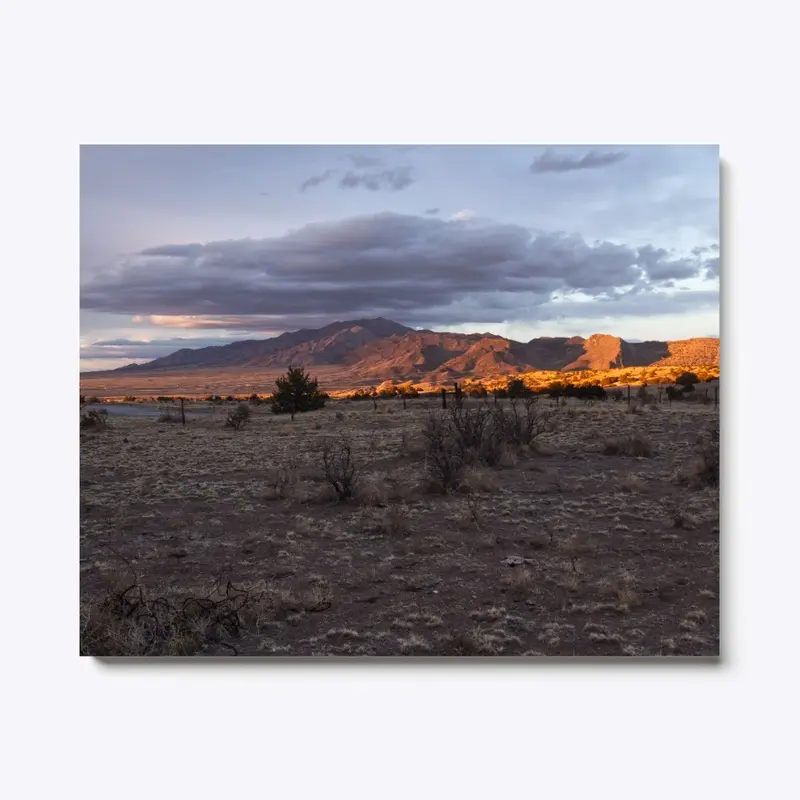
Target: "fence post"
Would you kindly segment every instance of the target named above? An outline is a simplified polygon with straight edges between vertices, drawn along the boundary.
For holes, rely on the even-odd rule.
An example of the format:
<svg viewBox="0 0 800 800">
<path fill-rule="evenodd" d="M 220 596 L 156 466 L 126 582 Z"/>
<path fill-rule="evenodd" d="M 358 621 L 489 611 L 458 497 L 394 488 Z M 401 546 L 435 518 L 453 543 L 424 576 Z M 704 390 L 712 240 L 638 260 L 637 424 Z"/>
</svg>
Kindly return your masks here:
<svg viewBox="0 0 800 800">
<path fill-rule="evenodd" d="M 446 391 L 445 387 L 441 389 L 442 401 L 442 408 L 445 409 L 447 408 Z"/>
<path fill-rule="evenodd" d="M 373 405 L 373 410 L 377 410 L 377 393 L 373 393 L 372 395 Z"/>
<path fill-rule="evenodd" d="M 714 403 L 716 409 L 718 406 L 718 387 L 719 386 L 715 385 L 715 388 Z"/>
<path fill-rule="evenodd" d="M 406 401 L 406 395 L 404 392 L 402 395 L 403 408 L 405 409 L 407 408 Z"/>
<path fill-rule="evenodd" d="M 658 394 L 658 401 L 660 405 L 662 402 L 662 395 L 663 387 L 659 385 Z"/>
<path fill-rule="evenodd" d="M 182 426 L 186 424 L 186 422 L 184 408 L 184 399 L 182 396 L 180 399 L 181 417 Z"/>
<path fill-rule="evenodd" d="M 627 404 L 630 405 L 631 399 L 630 389 L 630 385 L 628 385 L 627 388 Z"/>
</svg>

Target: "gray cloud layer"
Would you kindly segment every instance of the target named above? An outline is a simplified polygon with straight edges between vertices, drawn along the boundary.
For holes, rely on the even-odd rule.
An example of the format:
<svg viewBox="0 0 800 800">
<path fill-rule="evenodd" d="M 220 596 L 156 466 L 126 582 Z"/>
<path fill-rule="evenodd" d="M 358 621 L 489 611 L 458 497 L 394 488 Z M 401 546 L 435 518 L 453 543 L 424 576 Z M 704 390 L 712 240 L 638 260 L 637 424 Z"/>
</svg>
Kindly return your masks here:
<svg viewBox="0 0 800 800">
<path fill-rule="evenodd" d="M 552 149 L 548 149 L 542 155 L 538 156 L 530 166 L 531 171 L 537 173 L 561 173 L 580 170 L 601 168 L 613 165 L 627 158 L 628 154 L 622 151 L 603 153 L 593 150 L 578 158 L 555 153 Z"/>
<path fill-rule="evenodd" d="M 183 348 L 196 348 L 226 344 L 241 340 L 247 336 L 241 335 L 234 338 L 224 337 L 207 338 L 191 337 L 175 337 L 146 341 L 121 338 L 110 340 L 100 340 L 81 347 L 79 356 L 83 360 L 92 360 L 116 358 L 142 360 L 149 360 L 170 354 Z"/>
<path fill-rule="evenodd" d="M 374 157 L 356 155 L 348 157 L 355 167 L 360 170 L 364 168 L 372 167 L 371 171 L 360 171 L 348 170 L 344 172 L 338 182 L 339 187 L 345 189 L 362 188 L 372 192 L 385 190 L 390 191 L 401 191 L 415 182 L 412 172 L 412 168 L 408 166 L 393 167 L 382 169 L 378 168 L 383 164 L 381 159 Z M 331 180 L 340 171 L 333 169 L 328 169 L 323 172 L 309 177 L 300 186 L 300 191 L 304 192 Z"/>
<path fill-rule="evenodd" d="M 227 318 L 226 327 L 238 327 L 233 322 L 250 316 L 245 327 L 256 331 L 261 323 L 278 330 L 310 325 L 314 321 L 383 315 L 411 325 L 545 319 L 551 314 L 553 295 L 565 298 L 578 293 L 611 303 L 623 301 L 632 311 L 638 301 L 647 314 L 647 298 L 675 280 L 706 275 L 715 260 L 702 253 L 679 257 L 649 245 L 638 249 L 602 240 L 588 244 L 580 236 L 555 233 L 534 233 L 519 225 L 383 213 L 330 223 L 312 224 L 280 237 L 153 247 L 86 276 L 81 293 L 81 308 L 116 313 L 174 316 L 195 315 L 215 323 Z M 594 304 L 575 301 L 584 317 Z M 691 304 L 697 292 L 685 292 L 680 303 Z M 176 327 L 201 327 L 202 319 L 183 325 L 179 320 Z"/>
<path fill-rule="evenodd" d="M 303 192 L 310 188 L 320 185 L 332 177 L 337 171 L 332 169 L 328 169 L 317 175 L 311 176 L 302 183 L 300 187 L 300 191 Z"/>
<path fill-rule="evenodd" d="M 347 171 L 338 184 L 343 188 L 356 188 L 361 187 L 371 191 L 379 191 L 383 189 L 394 191 L 399 191 L 414 183 L 410 167 L 399 167 L 385 170 L 358 174 L 352 171 Z"/>
</svg>

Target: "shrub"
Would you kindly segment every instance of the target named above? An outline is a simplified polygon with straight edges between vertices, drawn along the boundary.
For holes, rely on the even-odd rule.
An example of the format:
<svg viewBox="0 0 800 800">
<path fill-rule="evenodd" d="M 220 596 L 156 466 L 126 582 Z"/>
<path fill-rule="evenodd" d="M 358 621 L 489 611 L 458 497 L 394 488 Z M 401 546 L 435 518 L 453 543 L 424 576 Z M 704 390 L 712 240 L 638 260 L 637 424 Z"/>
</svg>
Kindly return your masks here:
<svg viewBox="0 0 800 800">
<path fill-rule="evenodd" d="M 123 397 L 123 402 L 134 402 L 136 401 L 136 397 L 131 395 L 127 395 Z"/>
<path fill-rule="evenodd" d="M 333 487 L 339 501 L 346 501 L 353 496 L 358 480 L 357 472 L 353 461 L 352 446 L 349 439 L 343 436 L 336 440 L 326 440 L 323 445 L 322 454 L 323 466 L 326 480 Z"/>
<path fill-rule="evenodd" d="M 318 390 L 318 383 L 316 379 L 312 380 L 302 367 L 293 368 L 291 366 L 286 374 L 276 380 L 276 390 L 273 395 L 271 409 L 274 414 L 290 413 L 292 421 L 296 413 L 309 411 L 323 408 L 328 396 Z"/>
<path fill-rule="evenodd" d="M 431 413 L 426 420 L 422 433 L 425 443 L 425 469 L 436 488 L 444 494 L 458 485 L 464 472 L 465 466 L 457 439 L 453 435 L 446 416 L 442 414 Z"/>
<path fill-rule="evenodd" d="M 80 610 L 80 655 L 105 656 L 150 656 L 161 655 L 182 656 L 197 654 L 206 645 L 257 630 L 260 619 L 274 617 L 278 607 L 279 595 L 260 586 L 238 587 L 218 579 L 211 588 L 183 594 L 172 591 L 157 594 L 141 585 L 137 575 L 131 585 L 123 584 L 121 590 L 112 590 L 102 599 L 82 602 Z M 234 645 L 226 645 L 235 653 Z"/>
<path fill-rule="evenodd" d="M 237 430 L 243 427 L 250 420 L 250 408 L 244 403 L 240 403 L 234 410 L 228 413 L 225 423 L 226 427 L 232 427 Z"/>
<path fill-rule="evenodd" d="M 679 386 L 684 387 L 684 391 L 690 391 L 695 387 L 693 386 L 701 381 L 695 373 L 685 372 L 676 378 L 675 383 Z"/>
<path fill-rule="evenodd" d="M 495 413 L 495 425 L 502 425 L 503 437 L 506 444 L 517 446 L 529 446 L 533 444 L 535 439 L 549 427 L 551 415 L 547 412 L 537 412 L 535 405 L 537 398 L 528 396 L 524 401 L 522 409 L 519 409 L 516 400 L 511 401 L 507 415 L 502 408 L 498 408 Z"/>
<path fill-rule="evenodd" d="M 633 434 L 614 437 L 605 440 L 603 448 L 603 454 L 608 455 L 612 455 L 638 457 L 652 457 L 654 453 L 652 443 L 640 433 L 637 432 Z"/>
<path fill-rule="evenodd" d="M 687 475 L 682 476 L 681 482 L 688 483 L 698 486 L 718 487 L 720 482 L 719 429 L 719 421 L 717 418 L 708 429 L 701 434 L 697 450 L 698 456 Z"/>
<path fill-rule="evenodd" d="M 107 425 L 108 413 L 106 409 L 101 409 L 97 410 L 93 409 L 80 417 L 80 430 L 97 427 L 103 427 Z"/>
<path fill-rule="evenodd" d="M 296 457 L 290 456 L 286 462 L 277 465 L 269 471 L 267 481 L 269 489 L 268 499 L 283 499 L 296 489 L 299 479 L 299 465 Z"/>
<path fill-rule="evenodd" d="M 512 378 L 508 380 L 506 388 L 506 395 L 510 398 L 516 398 L 527 397 L 532 394 L 532 390 L 528 388 L 522 379 L 518 378 Z"/>
<path fill-rule="evenodd" d="M 454 438 L 456 447 L 462 460 L 467 461 L 472 460 L 472 456 L 480 453 L 483 443 L 488 432 L 487 427 L 490 423 L 492 415 L 488 406 L 484 405 L 471 408 L 453 405 L 449 410 L 447 424 L 450 429 L 450 433 Z"/>
<path fill-rule="evenodd" d="M 513 462 L 513 451 L 508 448 L 518 449 L 533 445 L 536 438 L 549 427 L 550 414 L 536 411 L 536 397 L 528 396 L 521 405 L 513 398 L 508 406 L 483 404 L 476 407 L 454 406 L 445 411 L 431 413 L 426 422 L 423 434 L 427 472 L 441 492 L 446 492 L 459 485 L 466 466 L 476 464 L 493 467 Z"/>
</svg>

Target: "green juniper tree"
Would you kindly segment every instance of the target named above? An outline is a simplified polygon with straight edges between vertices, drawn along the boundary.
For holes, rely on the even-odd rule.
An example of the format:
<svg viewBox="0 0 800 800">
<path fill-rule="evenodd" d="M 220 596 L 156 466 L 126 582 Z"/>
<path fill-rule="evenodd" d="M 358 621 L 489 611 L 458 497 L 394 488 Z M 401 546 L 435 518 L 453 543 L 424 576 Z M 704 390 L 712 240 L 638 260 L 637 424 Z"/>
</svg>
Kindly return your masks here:
<svg viewBox="0 0 800 800">
<path fill-rule="evenodd" d="M 274 414 L 289 413 L 293 420 L 296 413 L 310 411 L 324 407 L 327 395 L 318 390 L 318 383 L 316 379 L 312 380 L 302 367 L 289 367 L 288 372 L 276 380 L 276 389 L 273 394 L 271 408 Z"/>
</svg>

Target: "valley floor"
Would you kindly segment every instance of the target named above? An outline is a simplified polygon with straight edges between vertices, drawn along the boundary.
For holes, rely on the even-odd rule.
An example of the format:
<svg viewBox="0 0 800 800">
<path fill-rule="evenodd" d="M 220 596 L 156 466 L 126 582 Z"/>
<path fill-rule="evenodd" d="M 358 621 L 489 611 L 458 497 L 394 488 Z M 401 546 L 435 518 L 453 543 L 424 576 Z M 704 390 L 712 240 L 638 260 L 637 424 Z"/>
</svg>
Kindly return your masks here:
<svg viewBox="0 0 800 800">
<path fill-rule="evenodd" d="M 460 491 L 434 495 L 426 486 L 420 431 L 436 400 L 379 403 L 329 402 L 325 409 L 290 419 L 259 405 L 241 431 L 223 426 L 227 408 L 205 408 L 185 426 L 146 417 L 113 416 L 106 427 L 80 433 L 80 493 L 81 653 L 89 655 L 326 656 L 621 656 L 719 655 L 719 494 L 716 488 L 691 488 L 676 481 L 694 458 L 698 437 L 719 415 L 714 406 L 697 403 L 651 404 L 630 413 L 624 401 L 552 407 L 542 399 L 542 409 L 554 412 L 552 429 L 540 437 L 537 451 L 510 456 L 500 469 L 472 469 Z M 325 480 L 320 452 L 325 438 L 344 434 L 352 441 L 359 482 L 355 500 L 336 503 Z M 637 431 L 655 448 L 650 458 L 603 454 L 607 438 Z"/>
</svg>

